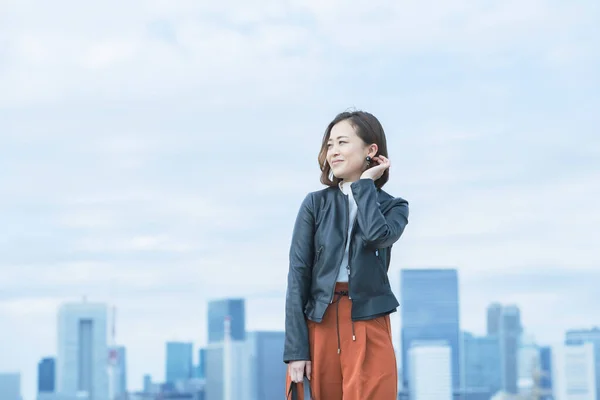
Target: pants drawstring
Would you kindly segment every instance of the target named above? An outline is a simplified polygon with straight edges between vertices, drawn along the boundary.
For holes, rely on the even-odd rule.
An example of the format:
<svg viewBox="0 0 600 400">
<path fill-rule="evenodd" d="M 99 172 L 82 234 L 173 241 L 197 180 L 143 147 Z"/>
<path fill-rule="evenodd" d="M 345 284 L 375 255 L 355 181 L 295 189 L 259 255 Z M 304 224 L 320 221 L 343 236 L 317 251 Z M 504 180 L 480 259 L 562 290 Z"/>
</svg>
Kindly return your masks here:
<svg viewBox="0 0 600 400">
<path fill-rule="evenodd" d="M 338 347 L 337 351 L 339 355 L 341 352 L 341 343 L 339 327 L 339 301 L 341 300 L 342 296 L 348 296 L 348 291 L 336 291 L 334 294 L 338 296 L 333 300 L 336 304 L 336 328 Z M 355 341 L 356 339 L 353 320 L 351 320 L 352 334 L 352 340 Z"/>
</svg>

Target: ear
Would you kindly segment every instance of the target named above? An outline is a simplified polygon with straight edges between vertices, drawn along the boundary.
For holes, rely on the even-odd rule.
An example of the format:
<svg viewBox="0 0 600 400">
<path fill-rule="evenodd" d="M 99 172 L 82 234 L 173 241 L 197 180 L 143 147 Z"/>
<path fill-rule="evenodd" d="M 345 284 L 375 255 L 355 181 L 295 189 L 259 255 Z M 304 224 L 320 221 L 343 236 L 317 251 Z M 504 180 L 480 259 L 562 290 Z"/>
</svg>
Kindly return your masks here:
<svg viewBox="0 0 600 400">
<path fill-rule="evenodd" d="M 378 147 L 377 144 L 370 144 L 368 148 L 368 156 L 370 156 L 372 158 L 376 155 L 378 151 Z"/>
</svg>

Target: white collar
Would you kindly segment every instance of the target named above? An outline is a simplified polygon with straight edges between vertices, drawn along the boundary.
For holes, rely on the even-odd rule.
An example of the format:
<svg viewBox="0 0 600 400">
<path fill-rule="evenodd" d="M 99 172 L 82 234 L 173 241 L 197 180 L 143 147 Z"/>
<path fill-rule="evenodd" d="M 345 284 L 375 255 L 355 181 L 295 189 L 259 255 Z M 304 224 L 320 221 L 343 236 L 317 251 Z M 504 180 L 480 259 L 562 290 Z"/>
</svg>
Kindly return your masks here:
<svg viewBox="0 0 600 400">
<path fill-rule="evenodd" d="M 352 182 L 348 182 L 340 181 L 338 185 L 340 189 L 342 192 L 343 193 L 347 195 L 351 193 L 351 187 Z"/>
</svg>

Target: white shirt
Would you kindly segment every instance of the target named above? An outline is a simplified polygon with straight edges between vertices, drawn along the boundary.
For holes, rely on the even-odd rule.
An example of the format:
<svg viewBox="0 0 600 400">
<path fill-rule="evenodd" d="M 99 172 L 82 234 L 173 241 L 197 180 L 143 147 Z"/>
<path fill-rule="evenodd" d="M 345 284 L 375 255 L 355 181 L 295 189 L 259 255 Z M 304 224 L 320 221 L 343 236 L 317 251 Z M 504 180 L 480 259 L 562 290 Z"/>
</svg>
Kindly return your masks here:
<svg viewBox="0 0 600 400">
<path fill-rule="evenodd" d="M 351 182 L 340 182 L 339 186 L 341 191 L 348 197 L 349 209 L 349 224 L 347 228 L 348 230 L 348 239 L 346 243 L 346 247 L 345 251 L 344 256 L 341 263 L 337 280 L 339 282 L 348 282 L 348 272 L 347 268 L 349 263 L 349 252 L 350 240 L 352 233 L 352 229 L 356 218 L 357 212 L 357 205 L 352 193 L 351 186 L 350 188 Z"/>
</svg>

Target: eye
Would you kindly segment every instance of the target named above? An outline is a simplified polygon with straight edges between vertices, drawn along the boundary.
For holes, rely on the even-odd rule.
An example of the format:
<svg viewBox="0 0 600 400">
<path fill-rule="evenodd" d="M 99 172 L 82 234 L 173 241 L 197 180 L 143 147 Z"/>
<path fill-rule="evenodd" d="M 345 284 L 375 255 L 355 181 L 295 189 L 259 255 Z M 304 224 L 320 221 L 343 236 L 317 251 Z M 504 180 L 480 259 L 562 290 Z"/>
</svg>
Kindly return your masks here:
<svg viewBox="0 0 600 400">
<path fill-rule="evenodd" d="M 339 144 L 344 144 L 348 142 L 345 141 L 340 141 Z"/>
</svg>

